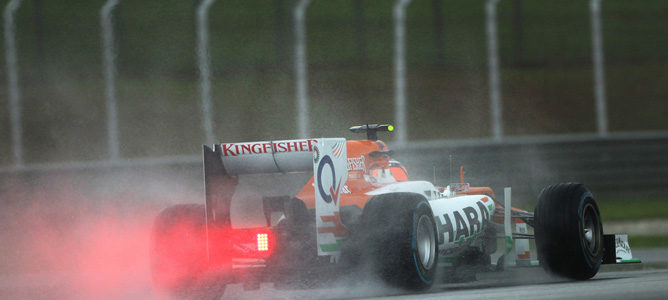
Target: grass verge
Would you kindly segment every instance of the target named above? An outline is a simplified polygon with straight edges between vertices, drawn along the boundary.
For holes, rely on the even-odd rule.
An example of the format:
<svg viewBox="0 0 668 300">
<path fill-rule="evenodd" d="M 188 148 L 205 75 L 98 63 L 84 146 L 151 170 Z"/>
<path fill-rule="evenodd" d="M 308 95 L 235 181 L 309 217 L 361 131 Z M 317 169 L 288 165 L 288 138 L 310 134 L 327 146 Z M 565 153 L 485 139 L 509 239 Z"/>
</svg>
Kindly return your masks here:
<svg viewBox="0 0 668 300">
<path fill-rule="evenodd" d="M 664 235 L 644 235 L 642 236 L 634 235 L 629 237 L 629 244 L 632 248 L 668 248 L 668 236 Z"/>
<path fill-rule="evenodd" d="M 634 198 L 629 197 L 625 198 L 613 198 L 597 201 L 603 221 L 624 221 L 646 219 L 668 219 L 668 199 L 664 198 Z"/>
</svg>

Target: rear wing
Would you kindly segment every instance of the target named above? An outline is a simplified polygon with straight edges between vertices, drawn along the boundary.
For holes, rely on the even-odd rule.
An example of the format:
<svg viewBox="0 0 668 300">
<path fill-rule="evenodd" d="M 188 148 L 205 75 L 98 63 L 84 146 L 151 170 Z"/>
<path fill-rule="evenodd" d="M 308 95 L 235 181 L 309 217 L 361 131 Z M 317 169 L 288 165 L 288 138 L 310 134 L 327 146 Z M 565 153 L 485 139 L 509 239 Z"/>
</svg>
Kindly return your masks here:
<svg viewBox="0 0 668 300">
<path fill-rule="evenodd" d="M 237 188 L 239 175 L 302 172 L 313 172 L 316 209 L 316 219 L 318 250 L 318 255 L 339 255 L 340 240 L 345 234 L 345 230 L 341 224 L 339 216 L 339 205 L 340 189 L 347 181 L 347 155 L 346 140 L 342 138 L 321 138 L 319 139 L 307 139 L 216 144 L 211 149 L 208 145 L 203 145 L 203 158 L 206 202 L 205 203 L 207 228 L 213 227 L 226 228 L 231 226 L 230 210 L 232 198 Z"/>
</svg>

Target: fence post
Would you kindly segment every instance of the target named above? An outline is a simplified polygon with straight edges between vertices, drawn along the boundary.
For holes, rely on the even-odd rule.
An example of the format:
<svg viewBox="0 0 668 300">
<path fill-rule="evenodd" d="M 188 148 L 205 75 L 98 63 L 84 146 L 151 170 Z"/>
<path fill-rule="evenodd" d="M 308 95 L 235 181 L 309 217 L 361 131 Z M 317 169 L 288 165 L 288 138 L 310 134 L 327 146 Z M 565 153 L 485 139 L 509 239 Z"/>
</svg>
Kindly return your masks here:
<svg viewBox="0 0 668 300">
<path fill-rule="evenodd" d="M 406 103 L 406 86 L 405 79 L 406 75 L 405 48 L 405 27 L 406 9 L 412 0 L 398 0 L 395 4 L 393 9 L 394 29 L 394 67 L 395 79 L 395 118 L 397 126 L 396 136 L 395 140 L 401 145 L 405 144 L 407 138 Z"/>
<path fill-rule="evenodd" d="M 100 11 L 103 43 L 103 55 L 104 67 L 105 89 L 107 116 L 107 124 L 109 151 L 110 159 L 113 161 L 120 159 L 120 151 L 117 114 L 116 80 L 114 33 L 113 28 L 112 13 L 116 6 L 119 4 L 120 0 L 107 0 Z"/>
<path fill-rule="evenodd" d="M 500 0 L 487 0 L 486 5 L 486 30 L 488 49 L 489 88 L 490 90 L 490 106 L 491 122 L 493 138 L 496 140 L 501 140 L 503 135 L 503 116 L 501 98 L 500 80 L 497 27 L 496 16 L 496 7 L 499 1 Z"/>
<path fill-rule="evenodd" d="M 596 108 L 597 124 L 597 131 L 600 136 L 606 136 L 608 132 L 607 106 L 605 88 L 604 60 L 603 47 L 602 28 L 600 16 L 601 14 L 601 0 L 590 0 L 590 13 L 592 41 L 592 50 L 594 74 L 594 87 Z"/>
<path fill-rule="evenodd" d="M 355 35 L 355 39 L 357 60 L 360 65 L 365 65 L 367 62 L 367 47 L 366 42 L 367 34 L 365 16 L 365 10 L 363 4 L 363 0 L 354 0 L 354 15 Z"/>
<path fill-rule="evenodd" d="M 436 49 L 436 60 L 439 66 L 445 66 L 444 42 L 443 39 L 443 25 L 442 0 L 432 0 L 432 8 L 433 12 L 432 14 L 433 18 L 434 40 L 434 46 Z"/>
<path fill-rule="evenodd" d="M 200 75 L 201 104 L 202 116 L 202 125 L 205 132 L 205 143 L 211 145 L 216 142 L 213 130 L 211 94 L 211 70 L 210 65 L 209 42 L 208 19 L 208 11 L 215 0 L 202 0 L 197 9 L 197 51 Z"/>
<path fill-rule="evenodd" d="M 296 84 L 297 101 L 298 123 L 298 134 L 300 138 L 306 138 L 310 136 L 309 127 L 309 109 L 307 85 L 308 81 L 306 59 L 306 36 L 305 19 L 306 11 L 312 0 L 300 0 L 294 8 L 293 12 L 295 31 L 295 70 L 297 79 Z"/>
<path fill-rule="evenodd" d="M 22 3 L 22 0 L 12 0 L 7 3 L 4 12 L 4 23 L 5 53 L 7 72 L 9 100 L 8 104 L 10 116 L 11 136 L 13 163 L 15 167 L 22 167 L 24 163 L 22 134 L 21 108 L 19 84 L 18 65 L 16 50 L 14 15 Z"/>
</svg>

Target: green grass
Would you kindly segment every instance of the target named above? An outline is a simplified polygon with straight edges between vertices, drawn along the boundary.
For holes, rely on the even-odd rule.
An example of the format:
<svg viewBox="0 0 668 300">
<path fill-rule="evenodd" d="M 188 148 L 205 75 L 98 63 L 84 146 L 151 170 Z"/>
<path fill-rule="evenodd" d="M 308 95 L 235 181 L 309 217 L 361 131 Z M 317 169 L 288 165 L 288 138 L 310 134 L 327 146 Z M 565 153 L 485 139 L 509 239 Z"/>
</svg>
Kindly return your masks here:
<svg viewBox="0 0 668 300">
<path fill-rule="evenodd" d="M 637 236 L 629 236 L 629 244 L 632 248 L 663 248 L 668 247 L 668 236 L 658 235 Z"/>
<path fill-rule="evenodd" d="M 637 198 L 630 197 L 626 198 L 611 198 L 597 201 L 598 203 L 603 221 L 624 221 L 646 219 L 668 219 L 668 198 Z"/>
<path fill-rule="evenodd" d="M 598 203 L 603 221 L 630 221 L 648 219 L 668 219 L 668 198 L 664 198 L 658 197 L 654 198 L 636 197 L 621 197 L 599 200 Z M 668 247 L 668 235 L 629 235 L 629 243 L 632 248 L 645 248 Z"/>
<path fill-rule="evenodd" d="M 597 201 L 603 222 L 616 221 L 628 221 L 648 219 L 668 219 L 668 198 L 660 197 L 629 197 L 611 198 L 599 197 Z M 534 211 L 534 203 L 521 202 L 512 206 L 529 211 Z"/>
</svg>

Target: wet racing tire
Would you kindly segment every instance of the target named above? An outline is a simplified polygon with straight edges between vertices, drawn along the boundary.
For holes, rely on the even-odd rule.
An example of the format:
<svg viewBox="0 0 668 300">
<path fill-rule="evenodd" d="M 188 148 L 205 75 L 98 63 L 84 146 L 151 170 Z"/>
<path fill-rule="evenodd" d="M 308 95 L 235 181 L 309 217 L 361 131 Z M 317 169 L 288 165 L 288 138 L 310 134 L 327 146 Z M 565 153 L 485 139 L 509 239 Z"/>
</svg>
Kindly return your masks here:
<svg viewBox="0 0 668 300">
<path fill-rule="evenodd" d="M 366 252 L 365 259 L 369 260 L 372 270 L 382 279 L 391 285 L 410 290 L 426 290 L 433 284 L 438 260 L 438 239 L 436 226 L 430 205 L 421 195 L 409 193 L 394 193 L 375 196 L 366 203 L 362 214 L 358 237 L 361 241 L 362 249 Z"/>
<path fill-rule="evenodd" d="M 164 209 L 155 219 L 151 233 L 150 256 L 150 266 L 153 282 L 157 291 L 181 298 L 192 299 L 218 299 L 224 291 L 225 285 L 208 276 L 207 275 L 206 233 L 205 222 L 205 210 L 204 205 L 194 204 L 181 204 Z"/>
<path fill-rule="evenodd" d="M 593 196 L 581 183 L 562 183 L 546 187 L 540 194 L 535 210 L 535 221 L 534 228 L 539 262 L 546 271 L 564 277 L 576 280 L 585 280 L 591 278 L 597 273 L 602 262 L 603 252 L 603 230 L 599 210 Z"/>
</svg>

